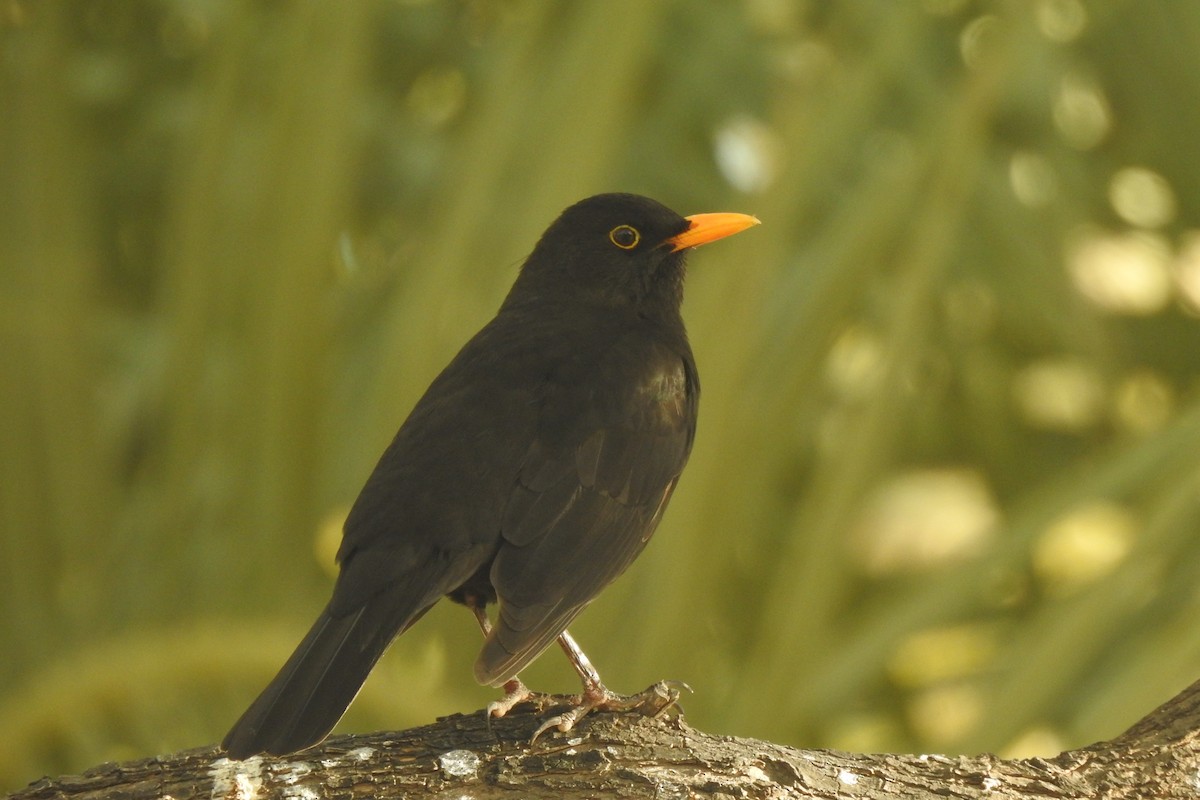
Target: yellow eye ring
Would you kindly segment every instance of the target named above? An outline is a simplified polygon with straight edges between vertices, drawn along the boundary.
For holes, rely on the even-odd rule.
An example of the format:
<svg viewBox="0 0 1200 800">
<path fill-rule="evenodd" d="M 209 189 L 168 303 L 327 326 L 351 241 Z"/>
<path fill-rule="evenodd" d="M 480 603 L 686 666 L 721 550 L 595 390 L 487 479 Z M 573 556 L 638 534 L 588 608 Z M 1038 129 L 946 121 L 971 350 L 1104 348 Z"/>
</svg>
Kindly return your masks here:
<svg viewBox="0 0 1200 800">
<path fill-rule="evenodd" d="M 616 246 L 625 250 L 630 250 L 636 247 L 640 241 L 640 233 L 634 228 L 628 225 L 619 225 L 610 231 L 608 235 L 611 242 Z"/>
</svg>

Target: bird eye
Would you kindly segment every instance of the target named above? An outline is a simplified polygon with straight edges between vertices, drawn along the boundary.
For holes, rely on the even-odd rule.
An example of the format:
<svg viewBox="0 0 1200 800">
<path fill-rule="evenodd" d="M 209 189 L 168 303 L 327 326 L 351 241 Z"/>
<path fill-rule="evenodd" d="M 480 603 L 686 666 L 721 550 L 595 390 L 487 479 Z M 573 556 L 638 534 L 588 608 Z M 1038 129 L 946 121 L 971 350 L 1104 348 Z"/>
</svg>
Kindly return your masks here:
<svg viewBox="0 0 1200 800">
<path fill-rule="evenodd" d="M 610 231 L 609 236 L 611 242 L 621 249 L 630 250 L 637 246 L 640 240 L 640 233 L 634 228 L 627 225 L 620 225 Z"/>
</svg>

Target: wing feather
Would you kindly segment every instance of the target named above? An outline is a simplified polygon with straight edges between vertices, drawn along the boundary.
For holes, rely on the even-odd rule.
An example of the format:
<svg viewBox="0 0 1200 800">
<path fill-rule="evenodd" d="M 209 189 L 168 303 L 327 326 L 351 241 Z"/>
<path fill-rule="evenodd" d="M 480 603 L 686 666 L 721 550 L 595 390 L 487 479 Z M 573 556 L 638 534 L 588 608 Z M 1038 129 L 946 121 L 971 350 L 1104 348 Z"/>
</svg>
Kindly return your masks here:
<svg viewBox="0 0 1200 800">
<path fill-rule="evenodd" d="M 476 677 L 483 683 L 499 684 L 512 677 L 544 650 L 607 584 L 624 571 L 650 539 L 687 459 L 694 434 L 698 388 L 690 356 L 663 349 L 649 354 L 638 352 L 641 362 L 614 364 L 616 373 L 634 374 L 635 380 L 605 381 L 602 369 L 596 381 L 556 387 L 558 394 L 548 393 L 538 435 L 526 454 L 518 481 L 508 500 L 502 524 L 502 544 L 492 564 L 491 579 L 500 603 L 499 618 L 476 664 Z M 590 409 L 581 419 L 578 408 Z"/>
</svg>

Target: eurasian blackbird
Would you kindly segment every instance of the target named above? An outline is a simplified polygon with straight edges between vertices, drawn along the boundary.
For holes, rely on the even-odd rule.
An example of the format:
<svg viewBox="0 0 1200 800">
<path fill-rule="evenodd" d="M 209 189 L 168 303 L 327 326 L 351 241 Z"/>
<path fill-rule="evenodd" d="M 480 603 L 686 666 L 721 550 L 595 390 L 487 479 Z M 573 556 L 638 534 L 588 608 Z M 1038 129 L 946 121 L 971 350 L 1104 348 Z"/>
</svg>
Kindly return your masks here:
<svg viewBox="0 0 1200 800">
<path fill-rule="evenodd" d="M 692 449 L 700 384 L 680 312 L 687 249 L 739 232 L 759 221 L 749 215 L 722 213 L 683 217 L 651 199 L 631 194 L 602 194 L 568 207 L 538 241 L 494 319 L 474 336 L 430 385 L 381 457 L 348 515 L 337 559 L 341 569 L 330 601 L 287 663 L 227 734 L 222 745 L 232 758 L 295 752 L 322 741 L 343 714 L 388 645 L 446 595 L 472 609 L 487 638 L 473 670 L 479 683 L 505 687 L 506 695 L 487 712 L 498 717 L 531 694 L 516 676 L 557 637 L 585 684 L 577 704 L 539 727 L 566 730 L 594 708 L 629 708 L 642 700 L 611 694 L 565 630 L 569 624 L 643 549 L 661 517 Z M 484 609 L 490 602 L 499 604 L 494 627 Z"/>
</svg>

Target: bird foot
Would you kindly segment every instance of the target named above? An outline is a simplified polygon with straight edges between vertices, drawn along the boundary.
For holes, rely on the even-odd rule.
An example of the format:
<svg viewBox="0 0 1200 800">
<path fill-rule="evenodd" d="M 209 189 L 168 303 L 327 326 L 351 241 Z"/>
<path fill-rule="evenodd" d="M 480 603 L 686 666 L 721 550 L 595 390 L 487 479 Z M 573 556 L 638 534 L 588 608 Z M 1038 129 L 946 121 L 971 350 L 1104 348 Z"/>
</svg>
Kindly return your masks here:
<svg viewBox="0 0 1200 800">
<path fill-rule="evenodd" d="M 519 678 L 514 678 L 503 685 L 505 693 L 503 697 L 498 700 L 489 703 L 486 708 L 486 716 L 489 722 L 493 718 L 499 718 L 503 717 L 519 704 L 527 702 L 533 703 L 540 711 L 553 703 L 552 695 L 531 691 Z"/>
<path fill-rule="evenodd" d="M 618 695 L 599 684 L 587 688 L 583 694 L 572 699 L 573 705 L 567 711 L 548 718 L 537 729 L 530 740 L 531 744 L 543 733 L 552 728 L 564 733 L 569 731 L 592 710 L 620 712 L 635 711 L 656 719 L 662 717 L 671 707 L 676 706 L 683 689 L 691 693 L 692 688 L 682 681 L 668 681 L 658 682 L 639 693 L 631 695 Z"/>
</svg>

